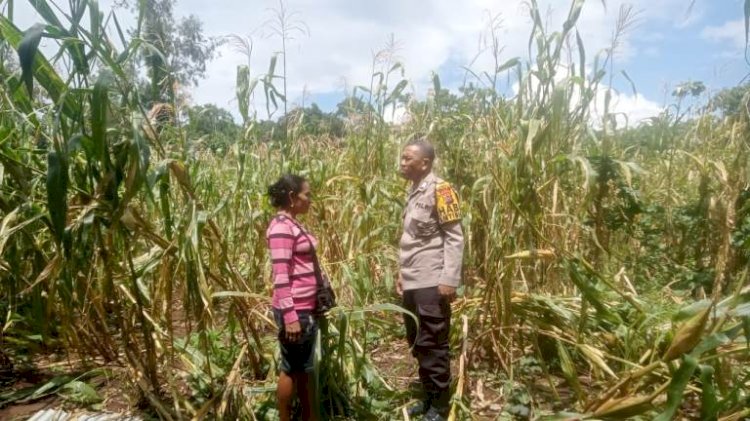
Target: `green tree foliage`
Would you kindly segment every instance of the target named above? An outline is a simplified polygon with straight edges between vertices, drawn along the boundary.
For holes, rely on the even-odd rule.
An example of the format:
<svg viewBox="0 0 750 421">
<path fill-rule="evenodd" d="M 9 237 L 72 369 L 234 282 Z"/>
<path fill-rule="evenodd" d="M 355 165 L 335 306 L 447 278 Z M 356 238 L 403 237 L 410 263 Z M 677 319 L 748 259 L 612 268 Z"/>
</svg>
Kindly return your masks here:
<svg viewBox="0 0 750 421">
<path fill-rule="evenodd" d="M 344 126 L 342 120 L 334 113 L 323 112 L 315 102 L 311 106 L 292 110 L 288 115 L 281 118 L 280 125 L 284 128 L 288 121 L 289 129 L 294 131 L 297 136 L 322 136 L 326 135 L 334 137 L 342 137 L 344 134 Z"/>
<path fill-rule="evenodd" d="M 174 6 L 177 0 L 146 0 L 133 3 L 132 9 L 141 19 L 142 24 L 141 33 L 149 48 L 143 49 L 142 58 L 148 70 L 150 89 L 143 92 L 147 103 L 156 102 L 169 102 L 175 99 L 176 83 L 184 85 L 197 85 L 198 81 L 205 77 L 206 64 L 215 57 L 220 41 L 213 38 L 206 37 L 203 32 L 203 24 L 197 16 L 192 15 L 178 19 L 174 17 Z"/>
<path fill-rule="evenodd" d="M 199 141 L 215 152 L 220 151 L 226 151 L 226 148 L 238 140 L 240 135 L 240 127 L 235 122 L 230 112 L 213 104 L 205 104 L 187 108 L 185 112 L 187 119 L 187 123 L 185 129 L 189 138 L 194 141 Z"/>
<path fill-rule="evenodd" d="M 724 117 L 738 116 L 742 113 L 747 114 L 749 113 L 750 97 L 750 83 L 739 86 L 723 89 L 712 98 L 711 105 Z"/>
<path fill-rule="evenodd" d="M 325 137 L 340 138 L 345 135 L 345 122 L 340 116 L 339 112 L 323 112 L 318 105 L 314 103 L 308 107 L 300 107 L 293 109 L 277 120 L 265 120 L 258 123 L 257 128 L 258 135 L 262 141 L 281 141 L 286 139 L 286 132 L 288 127 L 289 139 L 298 139 L 301 137 L 317 137 L 321 136 Z"/>
</svg>

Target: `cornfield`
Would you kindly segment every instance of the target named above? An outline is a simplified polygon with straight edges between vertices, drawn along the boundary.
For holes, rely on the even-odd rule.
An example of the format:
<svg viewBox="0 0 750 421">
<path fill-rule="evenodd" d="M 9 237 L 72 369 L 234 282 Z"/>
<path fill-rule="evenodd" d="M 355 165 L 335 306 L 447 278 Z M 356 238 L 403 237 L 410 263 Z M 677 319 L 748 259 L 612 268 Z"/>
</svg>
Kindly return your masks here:
<svg viewBox="0 0 750 421">
<path fill-rule="evenodd" d="M 635 130 L 609 111 L 608 65 L 614 50 L 591 55 L 575 29 L 584 1 L 574 0 L 562 29 L 547 29 L 535 0 L 527 5 L 533 25 L 528 56 L 497 64 L 495 74 L 480 75 L 455 99 L 446 94 L 435 74 L 432 96 L 422 102 L 403 94 L 407 83 L 395 62 L 374 60 L 371 82 L 351 94 L 367 104 L 342 137 L 302 134 L 303 113 L 287 120 L 285 141 L 263 139 L 252 98 L 286 102 L 274 85 L 274 57 L 268 74 L 254 76 L 246 65 L 237 69 L 237 102 L 244 127 L 229 149 L 208 150 L 184 128 L 178 99 L 144 107 L 136 70 L 140 56 L 159 50 L 138 33 L 124 34 L 114 14 L 104 15 L 95 0 L 74 0 L 64 12 L 48 0 L 29 1 L 44 21 L 22 32 L 6 12 L 0 18 L 0 301 L 0 408 L 57 397 L 70 406 L 121 409 L 160 419 L 274 419 L 277 353 L 270 299 L 272 285 L 264 232 L 273 213 L 264 192 L 282 172 L 298 172 L 309 178 L 316 200 L 305 222 L 321 239 L 322 260 L 339 296 L 340 306 L 329 314 L 318 362 L 318 392 L 325 419 L 403 419 L 415 370 L 401 332 L 402 312 L 394 288 L 405 185 L 395 171 L 400 149 L 411 134 L 425 133 L 435 142 L 440 159 L 438 172 L 460 189 L 466 246 L 464 282 L 455 305 L 451 339 L 455 365 L 451 419 L 700 419 L 739 420 L 750 416 L 750 289 L 747 285 L 750 253 L 750 115 L 745 107 L 736 114 L 718 116 L 710 104 L 686 114 L 677 103 Z M 386 112 L 393 106 L 407 109 L 411 120 L 400 126 L 387 123 Z M 513 78 L 519 91 L 507 96 L 495 88 L 498 78 Z M 56 41 L 60 51 L 48 58 L 38 47 L 42 37 Z M 604 110 L 593 111 L 598 92 L 607 92 Z M 17 55 L 18 67 L 5 58 Z"/>
</svg>

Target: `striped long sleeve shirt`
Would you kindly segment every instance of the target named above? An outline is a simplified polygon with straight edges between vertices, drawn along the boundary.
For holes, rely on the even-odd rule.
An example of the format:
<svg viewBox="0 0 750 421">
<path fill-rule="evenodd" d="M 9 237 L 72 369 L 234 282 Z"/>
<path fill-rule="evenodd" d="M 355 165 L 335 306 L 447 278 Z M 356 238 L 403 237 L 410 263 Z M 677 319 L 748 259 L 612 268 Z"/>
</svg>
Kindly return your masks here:
<svg viewBox="0 0 750 421">
<path fill-rule="evenodd" d="M 293 221 L 282 215 L 277 215 L 271 222 L 266 233 L 272 266 L 273 278 L 273 287 L 272 306 L 282 312 L 285 324 L 293 323 L 298 320 L 297 311 L 308 310 L 314 310 L 315 306 L 316 280 L 314 268 L 311 243 L 308 238 L 312 239 L 313 247 L 317 247 L 317 240 L 308 232 L 304 231 Z"/>
</svg>

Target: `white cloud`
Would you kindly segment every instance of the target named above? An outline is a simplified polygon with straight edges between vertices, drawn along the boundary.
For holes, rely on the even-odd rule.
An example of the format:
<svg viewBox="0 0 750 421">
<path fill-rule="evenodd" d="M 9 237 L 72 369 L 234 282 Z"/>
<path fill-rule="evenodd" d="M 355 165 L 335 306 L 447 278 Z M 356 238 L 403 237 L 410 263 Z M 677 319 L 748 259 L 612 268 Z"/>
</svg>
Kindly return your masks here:
<svg viewBox="0 0 750 421">
<path fill-rule="evenodd" d="M 720 26 L 706 26 L 701 32 L 701 36 L 705 39 L 718 43 L 723 43 L 728 42 L 738 49 L 744 49 L 745 43 L 745 33 L 744 22 L 740 19 L 729 21 Z"/>
<path fill-rule="evenodd" d="M 288 52 L 288 69 L 290 100 L 299 103 L 303 87 L 313 94 L 343 93 L 341 79 L 345 79 L 348 87 L 369 84 L 373 53 L 382 49 L 391 33 L 397 41 L 397 55 L 404 64 L 411 88 L 418 95 L 424 95 L 431 85 L 430 74 L 446 67 L 466 65 L 477 55 L 479 35 L 487 28 L 488 16 L 499 14 L 503 23 L 499 35 L 504 49 L 500 58 L 501 62 L 516 56 L 526 59 L 531 22 L 525 0 L 517 0 L 498 2 L 487 0 L 465 0 L 459 3 L 452 0 L 411 1 L 403 0 L 385 0 L 378 2 L 354 2 L 346 0 L 291 0 L 287 8 L 297 11 L 310 30 L 310 37 L 297 37 Z M 609 0 L 606 9 L 599 2 L 587 1 L 577 27 L 585 41 L 588 59 L 609 46 L 621 4 L 632 4 L 639 23 L 649 21 L 673 23 L 674 11 L 686 9 L 683 0 Z M 208 31 L 218 34 L 230 32 L 248 34 L 271 16 L 265 9 L 275 7 L 277 2 L 269 0 L 238 5 L 235 0 L 214 0 L 211 14 L 200 14 Z M 232 97 L 235 79 L 230 75 L 236 65 L 230 51 L 223 56 L 209 67 L 210 78 L 195 91 L 195 102 L 219 102 L 219 93 Z M 560 29 L 568 13 L 569 1 L 541 0 L 540 5 L 551 32 Z M 253 64 L 255 74 L 265 72 L 270 55 L 279 49 L 277 39 L 256 37 Z M 637 31 L 637 25 L 623 37 L 617 60 L 618 65 L 625 65 L 639 53 L 631 41 L 632 33 Z M 181 9 L 187 14 L 205 6 L 201 0 L 190 0 L 182 3 Z M 492 69 L 493 61 L 489 54 L 484 54 L 473 66 L 478 70 Z M 443 86 L 456 87 L 461 82 L 443 77 Z M 232 5 L 236 13 L 229 14 L 217 12 L 228 9 Z M 218 78 L 214 76 L 214 71 L 227 73 Z"/>
<path fill-rule="evenodd" d="M 626 93 L 618 92 L 613 91 L 610 106 L 610 113 L 615 114 L 619 126 L 627 125 L 633 128 L 646 119 L 659 115 L 665 108 L 654 101 L 649 100 L 639 93 L 634 95 Z M 606 92 L 602 90 L 597 93 L 594 113 L 593 118 L 600 121 L 604 109 Z"/>
<path fill-rule="evenodd" d="M 424 95 L 430 86 L 430 72 L 449 69 L 453 75 L 461 71 L 459 66 L 468 65 L 477 54 L 479 35 L 487 28 L 488 16 L 500 14 L 503 24 L 498 34 L 503 47 L 500 62 L 516 56 L 526 59 L 531 22 L 525 0 L 464 0 L 460 2 L 453 0 L 382 0 L 378 2 L 339 0 L 288 0 L 287 9 L 299 12 L 298 18 L 305 22 L 310 31 L 309 37 L 299 34 L 287 45 L 289 101 L 299 103 L 304 89 L 313 94 L 343 94 L 342 77 L 349 88 L 369 84 L 373 54 L 384 46 L 391 33 L 398 42 L 397 55 L 402 58 L 411 87 L 417 95 Z M 221 36 L 233 33 L 243 35 L 253 34 L 254 44 L 251 73 L 254 77 L 265 73 L 271 56 L 280 49 L 280 41 L 273 37 L 263 38 L 259 30 L 273 15 L 269 9 L 278 7 L 278 0 L 258 0 L 251 2 L 236 0 L 214 0 L 208 4 L 203 0 L 179 0 L 174 13 L 179 16 L 195 14 L 204 22 L 204 30 L 208 35 Z M 577 27 L 584 39 L 587 56 L 591 61 L 596 53 L 609 46 L 620 8 L 629 3 L 637 14 L 637 24 L 652 23 L 656 26 L 673 26 L 675 11 L 687 10 L 683 0 L 608 0 L 606 10 L 599 1 L 586 2 Z M 246 63 L 245 57 L 229 48 L 223 48 L 220 57 L 208 65 L 206 78 L 191 94 L 196 103 L 212 102 L 236 112 L 235 89 L 235 74 L 237 65 Z M 539 0 L 543 19 L 551 31 L 560 30 L 567 15 L 570 2 L 558 0 Z M 640 54 L 633 39 L 639 27 L 635 26 L 623 37 L 616 64 L 621 67 Z M 494 62 L 489 54 L 483 54 L 472 66 L 479 71 L 491 69 Z M 461 81 L 443 76 L 443 86 L 456 88 Z M 113 0 L 101 0 L 101 10 L 108 10 Z M 133 22 L 124 16 L 125 11 L 119 10 L 121 22 Z"/>
</svg>

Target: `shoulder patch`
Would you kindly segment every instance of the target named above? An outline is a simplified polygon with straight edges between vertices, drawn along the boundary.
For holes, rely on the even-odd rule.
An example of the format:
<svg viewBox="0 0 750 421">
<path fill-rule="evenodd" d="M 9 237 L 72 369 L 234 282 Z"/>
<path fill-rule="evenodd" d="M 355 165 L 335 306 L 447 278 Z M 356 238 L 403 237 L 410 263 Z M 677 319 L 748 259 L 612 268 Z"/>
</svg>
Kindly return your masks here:
<svg viewBox="0 0 750 421">
<path fill-rule="evenodd" d="M 437 211 L 440 224 L 443 224 L 456 221 L 461 219 L 459 201 L 458 195 L 449 183 L 445 182 L 441 182 L 437 184 L 435 191 Z"/>
</svg>

